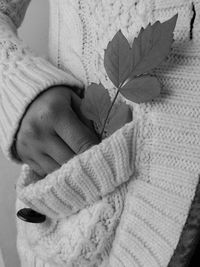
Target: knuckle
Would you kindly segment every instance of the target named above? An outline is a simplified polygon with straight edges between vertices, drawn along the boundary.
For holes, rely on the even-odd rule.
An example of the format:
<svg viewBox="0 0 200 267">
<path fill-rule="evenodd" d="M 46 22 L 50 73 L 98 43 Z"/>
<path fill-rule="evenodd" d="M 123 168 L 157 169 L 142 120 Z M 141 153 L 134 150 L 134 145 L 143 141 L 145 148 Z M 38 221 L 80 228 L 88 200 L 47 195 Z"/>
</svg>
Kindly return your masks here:
<svg viewBox="0 0 200 267">
<path fill-rule="evenodd" d="M 34 139 L 38 139 L 40 135 L 40 132 L 39 127 L 35 126 L 37 125 L 32 123 L 27 123 L 29 124 L 23 125 L 23 126 L 19 132 L 18 135 L 18 142 L 23 146 L 27 146 L 27 141 Z"/>
<path fill-rule="evenodd" d="M 15 145 L 17 154 L 23 162 L 25 162 L 31 157 L 41 144 L 39 134 L 30 127 L 31 128 L 27 127 L 28 128 L 23 129 L 19 132 L 17 136 Z"/>
<path fill-rule="evenodd" d="M 63 104 L 56 102 L 52 103 L 49 103 L 39 111 L 37 117 L 38 117 L 38 121 L 40 124 L 49 126 L 53 124 L 64 112 L 64 110 L 65 106 Z"/>
<path fill-rule="evenodd" d="M 53 119 L 55 115 L 55 108 L 53 107 L 54 106 L 49 104 L 43 107 L 43 108 L 39 110 L 37 115 L 38 121 L 39 122 L 43 124 L 44 123 L 46 123 Z"/>
</svg>

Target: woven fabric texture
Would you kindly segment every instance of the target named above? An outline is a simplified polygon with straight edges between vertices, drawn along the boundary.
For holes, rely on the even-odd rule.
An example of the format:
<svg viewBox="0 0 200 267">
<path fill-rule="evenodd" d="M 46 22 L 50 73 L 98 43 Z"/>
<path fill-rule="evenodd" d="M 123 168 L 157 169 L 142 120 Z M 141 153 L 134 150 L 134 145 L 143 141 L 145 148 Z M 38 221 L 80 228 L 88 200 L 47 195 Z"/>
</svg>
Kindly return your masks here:
<svg viewBox="0 0 200 267">
<path fill-rule="evenodd" d="M 17 209 L 27 206 L 47 215 L 48 219 L 42 225 L 31 225 L 17 220 L 18 228 L 18 247 L 23 267 L 55 266 L 132 267 L 167 267 L 176 249 L 189 214 L 199 180 L 200 164 L 200 75 L 200 5 L 198 0 L 116 0 L 75 0 L 50 0 L 50 61 L 54 64 L 86 86 L 92 82 L 101 82 L 108 90 L 112 99 L 116 89 L 107 77 L 103 64 L 103 54 L 108 42 L 120 28 L 131 44 L 141 27 L 157 20 L 164 21 L 178 12 L 179 15 L 172 50 L 167 59 L 154 71 L 162 85 L 161 95 L 151 102 L 138 105 L 126 100 L 120 95 L 120 101 L 125 101 L 133 110 L 133 121 L 127 124 L 101 143 L 69 161 L 58 170 L 41 180 L 29 170 L 28 166 L 24 165 L 17 187 Z M 99 233 L 91 234 L 90 229 L 102 229 Z M 192 26 L 191 23 L 195 10 L 196 16 Z M 80 228 L 72 228 L 79 224 Z M 96 227 L 100 221 L 100 228 Z M 75 254 L 69 254 L 70 250 Z"/>
</svg>

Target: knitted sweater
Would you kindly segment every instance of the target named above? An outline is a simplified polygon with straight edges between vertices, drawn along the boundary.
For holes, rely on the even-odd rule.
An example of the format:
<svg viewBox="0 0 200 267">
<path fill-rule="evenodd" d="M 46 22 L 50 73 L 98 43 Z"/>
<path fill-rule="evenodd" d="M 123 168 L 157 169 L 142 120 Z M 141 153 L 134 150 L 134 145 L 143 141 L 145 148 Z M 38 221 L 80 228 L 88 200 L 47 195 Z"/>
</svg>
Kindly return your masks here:
<svg viewBox="0 0 200 267">
<path fill-rule="evenodd" d="M 200 5 L 198 0 L 144 0 L 104 1 L 76 0 L 50 1 L 50 19 L 49 50 L 50 62 L 33 55 L 17 37 L 16 30 L 23 18 L 28 1 L 1 1 L 1 61 L 0 65 L 1 89 L 1 115 L 0 120 L 2 148 L 10 158 L 13 139 L 25 110 L 30 102 L 43 90 L 54 84 L 87 85 L 93 82 L 102 82 L 112 97 L 116 90 L 106 75 L 103 65 L 103 55 L 105 46 L 119 28 L 131 43 L 141 27 L 157 20 L 165 20 L 178 12 L 179 16 L 175 33 L 175 41 L 170 55 L 166 60 L 155 72 L 162 85 L 161 95 L 151 102 L 139 105 L 126 101 L 132 107 L 133 113 L 133 121 L 123 127 L 100 144 L 77 156 L 41 181 L 31 171 L 28 166 L 24 164 L 17 188 L 18 199 L 17 210 L 26 205 L 46 215 L 47 219 L 45 223 L 38 226 L 18 221 L 18 248 L 23 266 L 70 266 L 67 262 L 67 253 L 74 253 L 74 241 L 66 238 L 70 231 L 74 233 L 75 240 L 83 233 L 82 241 L 91 245 L 81 250 L 83 257 L 74 266 L 145 266 L 177 266 L 187 254 L 184 249 L 181 257 L 177 258 L 177 253 L 184 245 L 186 226 L 190 225 L 190 213 L 194 211 L 192 203 L 198 203 L 198 189 L 200 166 L 200 92 L 200 73 Z M 101 244 L 101 254 L 96 253 L 95 243 L 100 243 L 94 238 L 86 241 L 83 234 L 96 225 L 99 218 L 108 219 L 100 221 L 99 235 L 96 231 L 94 236 L 107 242 Z M 196 11 L 196 18 L 191 32 L 191 21 L 193 16 L 192 2 Z M 187 240 L 191 247 L 193 244 L 193 238 Z M 73 229 L 73 222 L 81 227 Z M 100 217 L 104 210 L 108 212 Z M 86 231 L 82 226 L 87 226 Z"/>
</svg>

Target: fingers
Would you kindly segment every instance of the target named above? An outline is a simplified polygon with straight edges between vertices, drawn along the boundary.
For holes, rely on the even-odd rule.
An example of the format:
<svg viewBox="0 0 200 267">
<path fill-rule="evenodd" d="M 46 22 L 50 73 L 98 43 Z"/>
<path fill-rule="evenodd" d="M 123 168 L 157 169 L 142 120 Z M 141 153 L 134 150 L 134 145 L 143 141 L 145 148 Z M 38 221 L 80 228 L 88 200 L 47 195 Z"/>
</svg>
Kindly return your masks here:
<svg viewBox="0 0 200 267">
<path fill-rule="evenodd" d="M 33 160 L 30 159 L 28 160 L 23 161 L 28 164 L 30 168 L 34 171 L 42 178 L 44 178 L 46 175 L 45 171 L 44 171 L 40 165 Z"/>
<path fill-rule="evenodd" d="M 74 93 L 72 93 L 71 104 L 71 106 L 73 110 L 77 115 L 80 120 L 89 128 L 93 131 L 94 131 L 92 122 L 85 117 L 81 111 L 81 98 L 79 97 Z"/>
<path fill-rule="evenodd" d="M 48 174 L 54 171 L 60 167 L 60 165 L 52 158 L 49 155 L 45 154 L 37 154 L 39 155 L 35 155 L 33 159 L 25 159 L 24 162 L 28 164 L 37 174 L 43 178 L 44 177 Z"/>
<path fill-rule="evenodd" d="M 42 154 L 41 156 L 38 156 L 38 161 L 42 163 L 42 167 L 46 174 L 48 174 L 54 171 L 60 167 L 60 164 L 59 164 L 50 156 L 46 154 Z"/>
<path fill-rule="evenodd" d="M 63 116 L 63 119 L 58 120 L 55 126 L 55 130 L 57 133 L 70 148 L 77 154 L 81 153 L 88 149 L 92 146 L 99 143 L 99 141 L 97 137 L 94 132 L 91 131 L 87 126 L 82 123 L 72 109 L 67 109 L 65 116 Z"/>
<path fill-rule="evenodd" d="M 22 161 L 30 166 L 39 176 L 44 177 L 48 174 L 57 169 L 64 163 L 71 159 L 75 154 L 65 142 L 53 131 L 50 133 L 42 140 L 38 140 L 33 138 L 28 141 L 25 145 L 20 144 L 21 146 L 22 153 L 19 154 Z"/>
<path fill-rule="evenodd" d="M 55 161 L 61 165 L 65 163 L 71 159 L 75 154 L 67 144 L 55 133 L 55 135 L 51 137 L 50 141 L 47 147 L 46 148 L 46 153 L 52 157 Z"/>
<path fill-rule="evenodd" d="M 39 175 L 43 177 L 57 169 L 63 164 L 70 160 L 75 154 L 65 142 L 56 134 L 56 133 L 50 136 L 52 137 L 48 139 L 44 145 L 43 147 L 41 144 L 40 148 L 41 150 L 37 149 L 36 145 L 36 150 L 32 152 L 32 159 L 28 159 L 28 160 L 24 159 L 24 162 L 27 162 L 32 169 Z"/>
<path fill-rule="evenodd" d="M 85 118 L 81 112 L 80 107 L 81 99 L 74 93 L 61 87 L 54 90 L 48 90 L 48 92 L 41 95 L 37 100 L 32 103 L 23 119 L 17 136 L 16 149 L 19 156 L 22 161 L 29 164 L 39 176 L 44 176 L 58 168 L 70 159 L 75 155 L 84 151 L 95 144 L 99 143 L 98 138 L 92 126 L 90 129 L 91 122 Z"/>
</svg>

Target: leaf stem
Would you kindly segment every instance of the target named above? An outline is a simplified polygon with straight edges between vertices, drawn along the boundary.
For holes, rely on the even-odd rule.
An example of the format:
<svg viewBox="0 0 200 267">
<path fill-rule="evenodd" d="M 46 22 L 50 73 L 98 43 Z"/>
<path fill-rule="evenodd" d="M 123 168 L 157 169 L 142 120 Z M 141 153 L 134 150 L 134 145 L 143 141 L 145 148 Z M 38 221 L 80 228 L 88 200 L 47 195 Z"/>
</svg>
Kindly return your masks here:
<svg viewBox="0 0 200 267">
<path fill-rule="evenodd" d="M 104 122 L 102 130 L 100 134 L 100 139 L 102 140 L 103 133 L 108 119 L 111 112 L 113 106 L 115 102 L 120 91 L 119 89 L 121 88 L 119 87 L 115 96 L 108 111 L 106 118 Z"/>
</svg>

